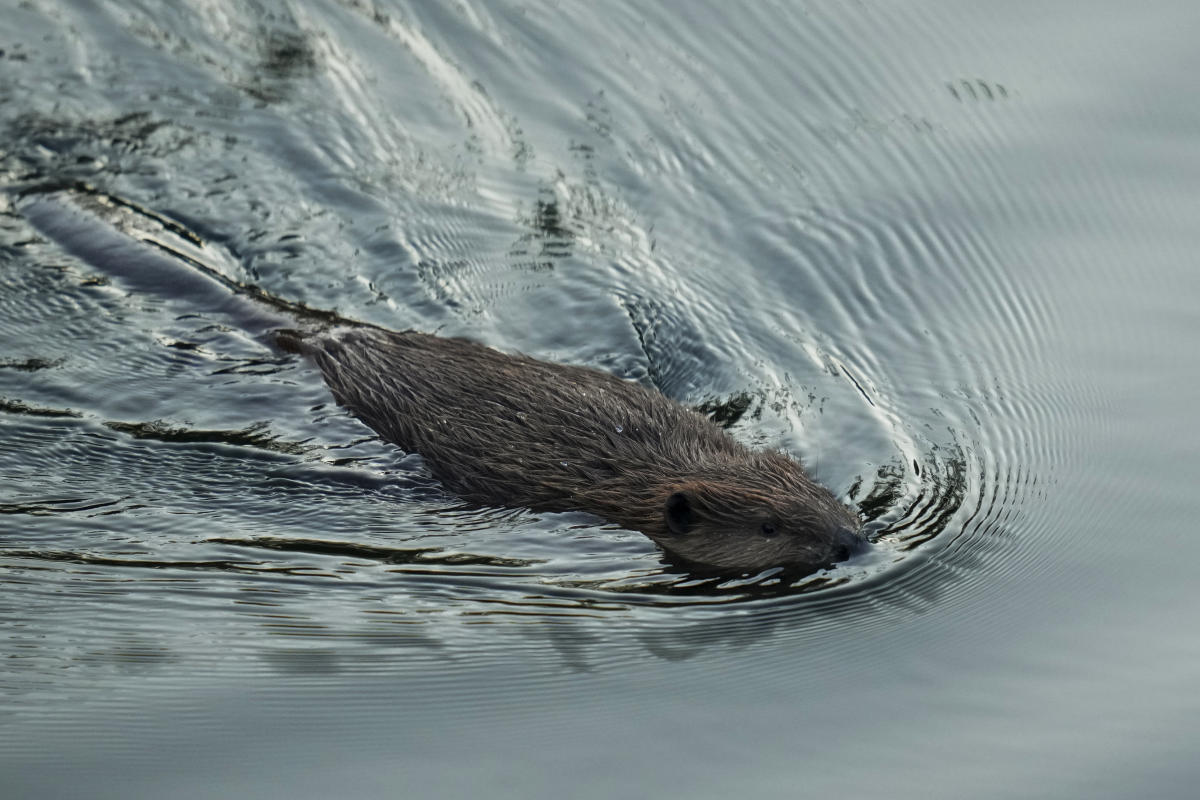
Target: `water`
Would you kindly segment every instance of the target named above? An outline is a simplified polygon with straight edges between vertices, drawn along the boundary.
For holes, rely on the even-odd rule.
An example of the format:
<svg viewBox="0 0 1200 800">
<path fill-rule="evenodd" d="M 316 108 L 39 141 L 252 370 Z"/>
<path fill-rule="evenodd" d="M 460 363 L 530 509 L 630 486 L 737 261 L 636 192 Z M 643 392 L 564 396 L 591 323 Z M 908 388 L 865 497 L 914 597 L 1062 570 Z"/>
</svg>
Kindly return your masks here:
<svg viewBox="0 0 1200 800">
<path fill-rule="evenodd" d="M 221 3 L 22 3 L 0 9 L 0 777 L 6 797 L 273 797 L 767 795 L 938 797 L 1191 797 L 1197 775 L 1195 475 L 1200 212 L 1194 4 L 721 4 Z M 819 480 L 860 511 L 876 544 L 869 555 L 796 583 L 771 574 L 705 580 L 664 563 L 648 539 L 584 516 L 461 508 L 422 469 L 338 409 L 312 367 L 267 348 L 219 283 L 179 283 L 186 259 L 277 300 L 387 325 L 449 334 L 644 381 L 725 421 L 742 441 L 796 452 Z"/>
</svg>

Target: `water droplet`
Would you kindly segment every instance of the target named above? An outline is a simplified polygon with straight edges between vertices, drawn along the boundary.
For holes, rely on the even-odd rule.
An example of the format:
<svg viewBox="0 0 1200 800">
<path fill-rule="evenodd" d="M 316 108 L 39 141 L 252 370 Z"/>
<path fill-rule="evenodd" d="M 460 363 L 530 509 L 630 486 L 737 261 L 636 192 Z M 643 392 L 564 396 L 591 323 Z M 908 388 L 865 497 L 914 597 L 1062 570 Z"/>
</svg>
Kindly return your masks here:
<svg viewBox="0 0 1200 800">
<path fill-rule="evenodd" d="M 615 425 L 615 431 L 618 433 L 623 433 L 623 426 L 619 425 Z"/>
</svg>

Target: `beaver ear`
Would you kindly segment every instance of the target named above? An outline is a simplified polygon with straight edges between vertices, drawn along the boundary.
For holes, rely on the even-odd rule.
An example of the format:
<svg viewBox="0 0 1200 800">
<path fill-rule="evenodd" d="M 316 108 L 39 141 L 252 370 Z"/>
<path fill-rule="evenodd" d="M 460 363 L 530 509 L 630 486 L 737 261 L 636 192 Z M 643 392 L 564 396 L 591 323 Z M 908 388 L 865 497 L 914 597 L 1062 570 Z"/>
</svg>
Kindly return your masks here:
<svg viewBox="0 0 1200 800">
<path fill-rule="evenodd" d="M 685 492 L 675 492 L 667 498 L 665 506 L 665 516 L 667 527 L 673 534 L 684 535 L 690 531 L 694 522 L 694 514 L 691 501 Z"/>
</svg>

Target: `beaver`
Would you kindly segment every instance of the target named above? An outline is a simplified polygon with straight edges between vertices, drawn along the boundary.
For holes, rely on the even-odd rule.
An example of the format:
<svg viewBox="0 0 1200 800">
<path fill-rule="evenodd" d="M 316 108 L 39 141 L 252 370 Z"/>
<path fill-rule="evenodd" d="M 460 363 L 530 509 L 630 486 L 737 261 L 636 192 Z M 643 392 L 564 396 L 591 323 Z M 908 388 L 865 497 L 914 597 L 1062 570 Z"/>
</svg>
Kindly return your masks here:
<svg viewBox="0 0 1200 800">
<path fill-rule="evenodd" d="M 283 350 L 308 356 L 317 364 L 336 401 L 386 440 L 409 452 L 420 453 L 434 476 L 449 490 L 470 503 L 556 512 L 585 511 L 649 537 L 668 554 L 701 571 L 755 572 L 774 567 L 811 572 L 846 559 L 864 545 L 857 517 L 805 473 L 800 464 L 782 452 L 750 450 L 704 416 L 651 389 L 593 368 L 560 364 L 504 353 L 468 340 L 358 325 L 307 333 L 291 330 L 277 332 L 276 341 Z"/>
<path fill-rule="evenodd" d="M 587 511 L 626 528 L 644 532 L 669 555 L 698 572 L 758 571 L 775 566 L 810 572 L 842 560 L 864 545 L 856 516 L 807 476 L 798 463 L 780 452 L 750 450 L 709 420 L 653 390 L 594 369 L 505 354 L 477 343 L 416 332 L 395 332 L 277 298 L 252 285 L 233 281 L 214 266 L 201 238 L 177 223 L 124 199 L 81 183 L 28 188 L 20 211 L 37 230 L 93 266 L 118 277 L 137 290 L 178 297 L 226 315 L 253 338 L 314 359 L 338 402 L 388 441 L 423 456 L 431 471 L 450 491 L 473 503 L 548 511 Z"/>
</svg>

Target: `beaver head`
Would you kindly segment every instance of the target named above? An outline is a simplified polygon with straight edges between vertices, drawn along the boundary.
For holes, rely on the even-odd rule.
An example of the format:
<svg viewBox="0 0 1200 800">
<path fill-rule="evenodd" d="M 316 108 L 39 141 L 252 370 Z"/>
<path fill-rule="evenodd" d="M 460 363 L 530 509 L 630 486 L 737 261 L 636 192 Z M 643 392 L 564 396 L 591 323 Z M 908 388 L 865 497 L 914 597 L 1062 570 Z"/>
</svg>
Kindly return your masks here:
<svg viewBox="0 0 1200 800">
<path fill-rule="evenodd" d="M 667 552 L 694 567 L 721 572 L 751 572 L 776 567 L 808 573 L 847 559 L 867 544 L 859 534 L 860 523 L 855 514 L 809 478 L 794 460 L 778 452 L 747 452 L 743 455 L 684 476 L 668 476 L 653 482 L 641 496 L 639 519 L 627 518 L 623 523 L 644 532 Z"/>
</svg>

